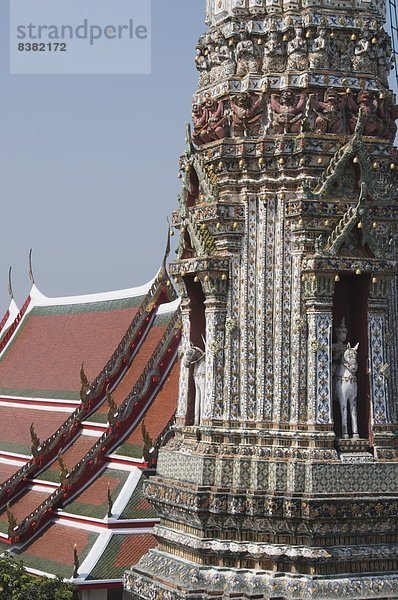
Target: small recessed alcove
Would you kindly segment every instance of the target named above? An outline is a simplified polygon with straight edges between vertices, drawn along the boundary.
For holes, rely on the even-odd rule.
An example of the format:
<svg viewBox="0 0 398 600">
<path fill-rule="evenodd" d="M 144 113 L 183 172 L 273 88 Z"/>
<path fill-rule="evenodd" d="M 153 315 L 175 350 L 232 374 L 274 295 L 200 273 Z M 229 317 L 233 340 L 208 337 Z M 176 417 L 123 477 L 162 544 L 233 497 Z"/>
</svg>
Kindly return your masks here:
<svg viewBox="0 0 398 600">
<path fill-rule="evenodd" d="M 365 439 L 369 438 L 370 428 L 370 386 L 368 370 L 368 304 L 370 281 L 370 276 L 366 274 L 359 275 L 355 274 L 339 274 L 339 281 L 336 281 L 335 290 L 333 298 L 333 334 L 332 343 L 336 343 L 336 328 L 340 326 L 344 318 L 347 331 L 347 337 L 346 342 L 354 346 L 359 342 L 358 355 L 358 369 L 357 373 L 358 391 L 357 405 L 358 409 L 358 430 L 360 438 Z M 333 402 L 333 409 L 334 431 L 338 438 L 342 436 L 340 407 L 338 402 L 334 397 Z M 352 435 L 352 426 L 350 416 L 348 414 L 348 427 L 350 438 Z"/>
<path fill-rule="evenodd" d="M 206 323 L 205 310 L 205 295 L 201 283 L 192 275 L 188 275 L 184 277 L 184 281 L 189 299 L 190 303 L 190 342 L 197 347 L 205 350 Z M 191 367 L 190 371 L 188 393 L 187 411 L 186 418 L 186 425 L 194 425 L 195 398 L 195 384 L 193 376 L 193 370 Z"/>
</svg>

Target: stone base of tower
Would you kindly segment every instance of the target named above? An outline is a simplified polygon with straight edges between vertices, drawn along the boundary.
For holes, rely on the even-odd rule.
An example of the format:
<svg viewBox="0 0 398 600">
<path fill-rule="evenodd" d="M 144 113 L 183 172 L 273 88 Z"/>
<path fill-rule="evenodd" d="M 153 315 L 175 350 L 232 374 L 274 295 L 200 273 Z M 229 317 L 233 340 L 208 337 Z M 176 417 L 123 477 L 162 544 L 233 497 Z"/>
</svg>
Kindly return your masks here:
<svg viewBox="0 0 398 600">
<path fill-rule="evenodd" d="M 134 600 L 210 600 L 216 598 L 243 600 L 305 600 L 309 599 L 330 600 L 354 599 L 358 600 L 373 599 L 396 599 L 398 595 L 398 575 L 390 574 L 381 574 L 369 576 L 361 576 L 349 575 L 338 578 L 304 576 L 257 570 L 208 567 L 201 567 L 193 563 L 176 558 L 166 553 L 153 550 L 144 557 L 136 567 L 125 575 L 125 586 L 131 593 Z"/>
<path fill-rule="evenodd" d="M 126 576 L 126 586 L 135 598 L 169 600 L 187 598 L 194 600 L 214 598 L 300 600 L 311 598 L 333 599 L 398 598 L 398 461 L 377 459 L 364 440 L 343 441 L 334 448 L 332 432 L 320 431 L 314 436 L 309 432 L 296 432 L 289 447 L 285 442 L 290 432 L 237 429 L 227 432 L 203 427 L 199 437 L 195 428 L 183 428 L 169 444 L 160 451 L 157 476 L 146 482 L 146 494 L 161 517 L 161 524 L 154 530 L 160 546 L 146 555 Z M 396 454 L 385 438 L 383 455 Z M 269 435 L 275 436 L 274 445 L 270 445 Z"/>
</svg>

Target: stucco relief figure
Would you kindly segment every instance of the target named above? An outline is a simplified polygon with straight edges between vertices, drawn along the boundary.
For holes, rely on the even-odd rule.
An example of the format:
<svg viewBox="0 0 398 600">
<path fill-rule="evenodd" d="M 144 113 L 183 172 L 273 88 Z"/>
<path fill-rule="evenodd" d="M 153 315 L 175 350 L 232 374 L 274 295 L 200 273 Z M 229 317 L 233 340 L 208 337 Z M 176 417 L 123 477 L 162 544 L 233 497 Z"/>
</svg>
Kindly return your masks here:
<svg viewBox="0 0 398 600">
<path fill-rule="evenodd" d="M 224 37 L 221 34 L 216 40 L 216 49 L 218 56 L 218 62 L 220 66 L 219 71 L 219 78 L 222 79 L 235 75 L 236 71 L 236 63 L 233 51 L 231 47 L 229 47 Z"/>
<path fill-rule="evenodd" d="M 352 434 L 352 438 L 359 438 L 357 419 L 357 401 L 358 387 L 356 374 L 358 369 L 357 352 L 358 354 L 359 343 L 352 348 L 348 342 L 347 347 L 344 353 L 337 371 L 335 387 L 335 395 L 339 403 L 340 409 L 342 429 L 342 435 L 343 439 L 349 439 L 348 426 L 348 410 L 350 411 Z"/>
<path fill-rule="evenodd" d="M 284 49 L 279 38 L 280 37 L 275 27 L 269 31 L 268 39 L 264 46 L 264 53 L 262 69 L 264 73 L 273 72 L 284 72 L 286 65 L 286 61 Z"/>
<path fill-rule="evenodd" d="M 341 66 L 341 62 L 342 44 L 341 40 L 334 35 L 333 33 L 333 37 L 329 40 L 330 56 L 330 68 L 336 70 L 340 70 Z"/>
<path fill-rule="evenodd" d="M 309 57 L 309 65 L 311 69 L 329 69 L 329 46 L 328 41 L 326 36 L 327 32 L 325 28 L 320 28 L 318 32 L 318 36 L 314 39 L 311 45 Z"/>
<path fill-rule="evenodd" d="M 397 130 L 397 126 L 396 121 L 398 118 L 398 106 L 393 103 L 392 96 L 388 95 L 386 98 L 379 100 L 378 104 L 379 106 L 379 114 L 382 120 L 384 127 L 382 137 L 389 140 L 390 142 L 394 142 L 396 136 Z"/>
<path fill-rule="evenodd" d="M 201 106 L 197 104 L 194 104 L 192 110 L 192 115 L 193 131 L 192 138 L 193 142 L 198 145 L 212 141 L 205 130 L 206 120 L 206 116 Z"/>
<path fill-rule="evenodd" d="M 284 90 L 279 98 L 275 93 L 271 95 L 270 105 L 273 112 L 271 119 L 271 126 L 272 132 L 277 134 L 292 133 L 300 133 L 302 129 L 304 115 L 304 111 L 306 103 L 306 98 L 305 94 L 300 94 L 297 98 L 294 93 L 289 90 Z"/>
<path fill-rule="evenodd" d="M 308 50 L 308 45 L 306 40 L 303 36 L 304 31 L 302 27 L 295 27 L 294 31 L 296 36 L 288 42 L 287 49 L 287 68 L 289 69 L 301 71 L 306 69 L 308 66 L 308 58 L 307 54 Z"/>
<path fill-rule="evenodd" d="M 311 94 L 310 99 L 311 105 L 316 112 L 315 127 L 317 133 L 343 133 L 345 128 L 345 121 L 344 114 L 346 103 L 346 98 L 340 98 L 338 93 L 334 88 L 329 88 L 325 91 L 324 100 L 321 102 L 316 94 Z"/>
<path fill-rule="evenodd" d="M 218 48 L 214 42 L 210 41 L 208 45 L 208 58 L 210 70 L 210 81 L 217 81 L 220 76 L 220 61 L 218 53 Z"/>
<path fill-rule="evenodd" d="M 207 98 L 205 102 L 200 106 L 194 104 L 192 117 L 194 128 L 192 139 L 196 145 L 199 145 L 211 142 L 226 137 L 227 133 L 225 125 L 228 118 L 224 110 L 224 105 L 222 101 L 216 101 L 211 98 Z"/>
<path fill-rule="evenodd" d="M 259 71 L 259 66 L 257 58 L 255 52 L 255 48 L 253 43 L 246 32 L 243 32 L 240 37 L 240 41 L 237 45 L 236 50 L 237 72 L 237 76 L 244 76 L 248 74 L 257 74 Z"/>
<path fill-rule="evenodd" d="M 199 73 L 199 81 L 200 85 L 206 85 L 209 81 L 209 70 L 210 66 L 208 61 L 205 55 L 205 49 L 203 45 L 199 44 L 196 48 L 195 64 L 197 69 Z"/>
<path fill-rule="evenodd" d="M 370 31 L 365 30 L 362 36 L 359 40 L 355 46 L 354 50 L 354 54 L 352 58 L 352 62 L 353 70 L 357 72 L 368 73 L 373 73 L 373 56 L 371 40 L 372 35 Z"/>
<path fill-rule="evenodd" d="M 385 83 L 387 83 L 391 70 L 393 67 L 392 61 L 391 59 L 392 51 L 390 39 L 384 30 L 380 30 L 378 34 L 378 43 L 376 51 L 377 59 L 377 73 L 380 79 Z"/>
<path fill-rule="evenodd" d="M 190 349 L 185 353 L 183 361 L 186 368 L 190 368 L 193 367 L 193 376 L 195 384 L 195 400 L 194 423 L 196 425 L 201 425 L 205 395 L 206 365 L 205 359 L 206 355 L 205 351 L 200 348 L 191 345 Z"/>
<path fill-rule="evenodd" d="M 330 38 L 328 43 L 329 47 L 329 65 L 331 69 L 338 70 L 346 70 L 350 66 L 352 57 L 354 52 L 354 43 L 333 33 Z"/>
<path fill-rule="evenodd" d="M 264 94 L 258 95 L 244 92 L 236 95 L 236 100 L 231 99 L 232 121 L 232 132 L 234 136 L 239 137 L 259 136 L 262 127 L 263 107 Z"/>
<path fill-rule="evenodd" d="M 361 108 L 364 118 L 364 126 L 363 131 L 365 136 L 382 136 L 384 129 L 384 123 L 378 115 L 378 103 L 373 93 L 367 90 L 363 90 L 358 93 L 357 100 L 351 95 L 348 96 L 348 108 L 350 113 L 349 124 L 350 133 L 354 133 L 356 125 L 358 114 Z"/>
</svg>

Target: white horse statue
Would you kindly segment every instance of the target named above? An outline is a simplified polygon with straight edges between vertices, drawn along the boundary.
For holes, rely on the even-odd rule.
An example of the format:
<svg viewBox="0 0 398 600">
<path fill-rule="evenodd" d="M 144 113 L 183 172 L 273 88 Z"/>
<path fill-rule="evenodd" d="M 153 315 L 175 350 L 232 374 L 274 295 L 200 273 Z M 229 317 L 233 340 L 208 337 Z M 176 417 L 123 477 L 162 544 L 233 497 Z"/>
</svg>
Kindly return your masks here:
<svg viewBox="0 0 398 600">
<path fill-rule="evenodd" d="M 340 406 L 342 425 L 342 436 L 345 440 L 349 438 L 348 431 L 348 417 L 347 410 L 349 406 L 351 418 L 352 432 L 352 438 L 359 438 L 357 419 L 357 399 L 358 387 L 356 373 L 358 369 L 357 355 L 359 346 L 359 342 L 355 347 L 351 347 L 349 342 L 342 358 L 336 374 L 335 394 Z"/>
<path fill-rule="evenodd" d="M 193 374 L 195 385 L 195 408 L 194 425 L 200 425 L 201 423 L 202 412 L 204 403 L 206 370 L 205 351 L 191 344 L 191 346 L 184 356 L 184 366 L 187 368 L 194 367 Z"/>
</svg>

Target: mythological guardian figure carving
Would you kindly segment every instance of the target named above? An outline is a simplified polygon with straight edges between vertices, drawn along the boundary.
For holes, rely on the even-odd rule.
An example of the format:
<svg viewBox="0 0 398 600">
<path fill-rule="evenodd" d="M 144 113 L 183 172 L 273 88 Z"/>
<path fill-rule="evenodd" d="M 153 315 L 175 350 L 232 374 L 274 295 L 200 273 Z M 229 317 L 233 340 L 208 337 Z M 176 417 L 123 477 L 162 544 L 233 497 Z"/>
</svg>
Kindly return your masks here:
<svg viewBox="0 0 398 600">
<path fill-rule="evenodd" d="M 185 353 L 183 363 L 186 368 L 193 366 L 193 376 L 195 384 L 195 409 L 194 424 L 199 425 L 201 424 L 204 401 L 205 391 L 206 367 L 206 360 L 205 362 L 206 353 L 204 350 L 191 344 L 191 345 L 187 352 Z"/>
<path fill-rule="evenodd" d="M 350 115 L 349 120 L 349 127 L 350 133 L 354 133 L 360 108 L 362 112 L 364 120 L 364 128 L 363 132 L 365 136 L 376 136 L 380 137 L 383 134 L 384 126 L 383 122 L 378 115 L 378 103 L 373 93 L 367 90 L 361 90 L 358 94 L 356 101 L 352 95 L 348 95 L 348 107 Z"/>
<path fill-rule="evenodd" d="M 358 369 L 357 355 L 359 346 L 359 342 L 353 347 L 348 343 L 337 371 L 335 389 L 335 395 L 339 403 L 340 407 L 342 427 L 342 436 L 345 440 L 349 438 L 348 429 L 348 406 L 349 408 L 351 417 L 352 433 L 352 438 L 359 438 L 357 419 L 357 399 L 358 387 L 356 374 Z"/>
<path fill-rule="evenodd" d="M 237 95 L 236 102 L 232 98 L 231 100 L 233 136 L 242 137 L 255 136 L 259 135 L 262 125 L 263 106 L 264 94 L 258 95 L 244 92 Z"/>
<path fill-rule="evenodd" d="M 323 102 L 318 98 L 317 94 L 310 94 L 310 103 L 316 114 L 315 123 L 315 129 L 317 133 L 343 133 L 345 127 L 344 112 L 346 105 L 346 98 L 340 98 L 338 92 L 332 88 L 328 88 L 325 92 Z"/>
<path fill-rule="evenodd" d="M 205 144 L 223 138 L 227 135 L 226 122 L 228 117 L 224 110 L 224 105 L 221 100 L 217 102 L 208 96 L 202 105 L 194 104 L 193 109 L 192 117 L 194 128 L 193 137 L 192 135 L 193 142 L 197 145 Z"/>
<path fill-rule="evenodd" d="M 271 132 L 276 134 L 295 133 L 300 133 L 302 129 L 304 115 L 303 114 L 306 103 L 306 98 L 305 94 L 300 94 L 297 98 L 294 93 L 289 90 L 283 90 L 279 98 L 276 94 L 272 94 L 270 103 L 273 113 L 271 120 Z"/>
</svg>

